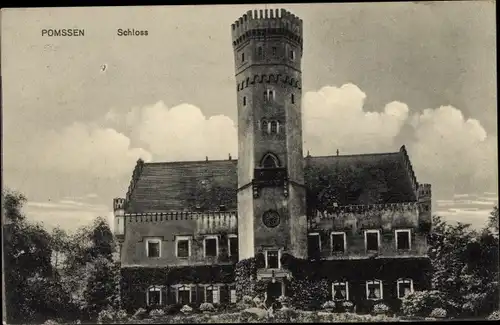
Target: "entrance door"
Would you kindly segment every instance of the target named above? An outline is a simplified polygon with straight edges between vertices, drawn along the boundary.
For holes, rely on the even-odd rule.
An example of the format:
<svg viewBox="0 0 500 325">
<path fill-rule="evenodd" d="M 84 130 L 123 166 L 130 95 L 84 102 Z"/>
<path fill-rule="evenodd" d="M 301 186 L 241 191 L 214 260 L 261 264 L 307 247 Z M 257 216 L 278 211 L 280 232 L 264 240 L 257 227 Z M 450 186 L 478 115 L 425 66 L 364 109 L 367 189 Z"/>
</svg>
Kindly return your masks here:
<svg viewBox="0 0 500 325">
<path fill-rule="evenodd" d="M 267 286 L 267 295 L 266 304 L 268 307 L 276 304 L 277 300 L 282 294 L 282 283 L 280 282 L 269 282 Z"/>
</svg>

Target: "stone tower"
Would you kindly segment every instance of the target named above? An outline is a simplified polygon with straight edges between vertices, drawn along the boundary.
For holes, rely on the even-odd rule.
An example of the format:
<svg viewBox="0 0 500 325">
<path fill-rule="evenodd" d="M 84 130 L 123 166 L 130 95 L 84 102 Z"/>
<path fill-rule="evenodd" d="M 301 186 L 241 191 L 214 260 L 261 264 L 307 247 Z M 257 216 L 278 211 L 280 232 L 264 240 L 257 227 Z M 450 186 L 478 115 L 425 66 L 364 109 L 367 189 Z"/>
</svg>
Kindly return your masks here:
<svg viewBox="0 0 500 325">
<path fill-rule="evenodd" d="M 252 257 L 258 253 L 269 254 L 281 256 L 284 252 L 292 254 L 297 257 L 306 257 L 307 230 L 303 165 L 301 99 L 302 20 L 286 10 L 270 10 L 248 11 L 232 25 L 232 38 L 234 51 L 238 117 L 238 211 L 239 252 L 240 260 Z"/>
</svg>

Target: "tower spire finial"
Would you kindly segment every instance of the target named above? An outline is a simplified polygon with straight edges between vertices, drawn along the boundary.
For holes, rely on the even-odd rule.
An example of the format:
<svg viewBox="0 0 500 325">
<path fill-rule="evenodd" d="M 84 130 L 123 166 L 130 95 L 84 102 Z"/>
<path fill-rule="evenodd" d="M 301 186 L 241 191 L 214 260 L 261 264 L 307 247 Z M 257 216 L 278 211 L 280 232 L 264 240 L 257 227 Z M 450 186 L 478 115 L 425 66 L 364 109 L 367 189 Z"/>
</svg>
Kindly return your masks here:
<svg viewBox="0 0 500 325">
<path fill-rule="evenodd" d="M 336 152 L 337 156 L 339 156 L 339 149 L 337 149 Z"/>
</svg>

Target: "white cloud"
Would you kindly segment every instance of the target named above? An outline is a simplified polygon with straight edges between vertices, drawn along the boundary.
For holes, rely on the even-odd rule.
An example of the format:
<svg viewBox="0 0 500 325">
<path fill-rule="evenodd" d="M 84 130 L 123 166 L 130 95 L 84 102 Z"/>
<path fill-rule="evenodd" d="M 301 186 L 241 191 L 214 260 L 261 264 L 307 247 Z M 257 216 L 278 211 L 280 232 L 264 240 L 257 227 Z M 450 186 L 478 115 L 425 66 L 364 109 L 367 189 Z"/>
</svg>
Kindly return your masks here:
<svg viewBox="0 0 500 325">
<path fill-rule="evenodd" d="M 64 173 L 78 173 L 82 175 L 112 177 L 130 173 L 131 169 L 139 157 L 145 160 L 151 160 L 151 154 L 144 149 L 131 147 L 129 137 L 110 128 L 103 128 L 76 122 L 59 131 L 51 131 L 34 140 L 28 149 L 28 161 L 36 161 L 36 165 L 31 166 L 41 170 L 52 170 Z M 28 169 L 31 164 L 27 164 Z"/>
<path fill-rule="evenodd" d="M 364 103 L 366 96 L 356 85 L 346 84 L 340 87 L 326 86 L 315 92 L 309 92 L 305 94 L 303 102 L 303 120 L 305 144 L 304 149 L 310 151 L 312 155 L 325 155 L 332 154 L 338 149 L 344 153 L 354 153 L 371 152 L 392 150 L 394 146 L 393 141 L 400 131 L 408 116 L 409 109 L 406 104 L 395 101 L 386 105 L 383 112 L 368 112 L 364 110 Z"/>
<path fill-rule="evenodd" d="M 229 117 L 221 115 L 206 118 L 198 107 L 188 104 L 182 104 L 169 108 L 161 101 L 153 105 L 140 108 L 135 108 L 128 113 L 126 119 L 129 126 L 133 126 L 132 138 L 138 140 L 159 160 L 202 160 L 207 156 L 211 159 L 227 159 L 229 152 L 233 157 L 237 157 L 237 133 L 235 124 Z"/>
</svg>

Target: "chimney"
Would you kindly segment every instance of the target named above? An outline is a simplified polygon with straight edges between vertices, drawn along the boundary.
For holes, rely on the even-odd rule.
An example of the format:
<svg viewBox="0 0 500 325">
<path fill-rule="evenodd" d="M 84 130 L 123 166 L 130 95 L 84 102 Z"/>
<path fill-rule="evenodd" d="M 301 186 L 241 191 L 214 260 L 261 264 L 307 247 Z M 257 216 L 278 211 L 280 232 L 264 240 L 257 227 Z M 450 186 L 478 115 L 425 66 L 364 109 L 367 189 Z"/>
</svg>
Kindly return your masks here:
<svg viewBox="0 0 500 325">
<path fill-rule="evenodd" d="M 337 156 L 339 156 L 339 149 L 337 149 L 336 152 Z"/>
<path fill-rule="evenodd" d="M 208 156 L 206 156 L 206 160 L 204 161 L 208 162 Z"/>
<path fill-rule="evenodd" d="M 228 160 L 232 160 L 231 154 L 229 152 Z"/>
</svg>

